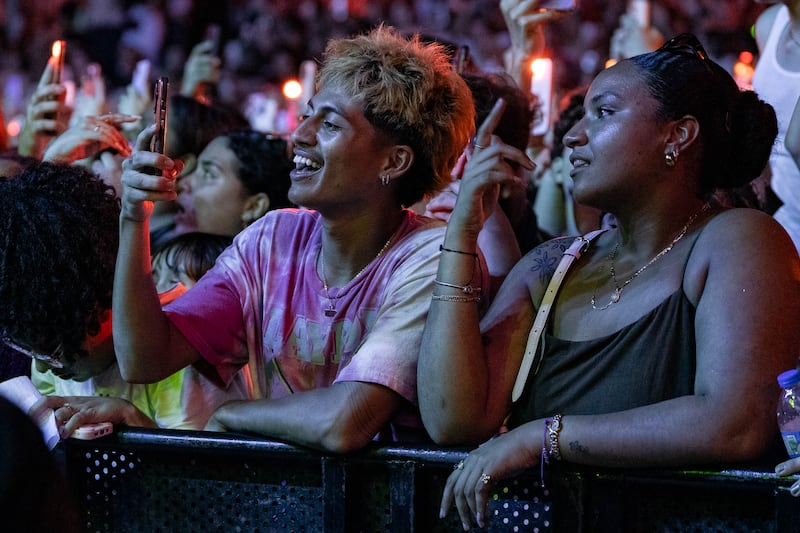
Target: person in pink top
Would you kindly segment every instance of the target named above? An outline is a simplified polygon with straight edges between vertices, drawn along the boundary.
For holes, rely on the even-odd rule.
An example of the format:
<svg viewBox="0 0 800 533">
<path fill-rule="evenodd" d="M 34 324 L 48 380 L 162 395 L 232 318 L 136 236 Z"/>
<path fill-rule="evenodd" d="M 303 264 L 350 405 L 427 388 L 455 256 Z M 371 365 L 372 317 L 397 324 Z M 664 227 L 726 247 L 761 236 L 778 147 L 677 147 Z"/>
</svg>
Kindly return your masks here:
<svg viewBox="0 0 800 533">
<path fill-rule="evenodd" d="M 152 381 L 190 364 L 201 364 L 224 382 L 248 364 L 255 400 L 229 403 L 217 410 L 206 429 L 253 432 L 330 452 L 351 452 L 380 437 L 408 440 L 424 437 L 417 409 L 416 368 L 420 341 L 432 293 L 444 230 L 443 223 L 422 217 L 404 208 L 449 183 L 449 173 L 473 131 L 474 111 L 468 87 L 453 70 L 442 46 L 404 38 L 391 28 L 379 27 L 368 34 L 330 41 L 317 82 L 318 88 L 293 136 L 294 162 L 289 200 L 305 208 L 273 210 L 241 232 L 198 284 L 161 312 L 149 273 L 147 227 L 152 201 L 175 199 L 173 161 L 145 150 L 152 130 L 143 132 L 131 157 L 125 162 L 121 240 L 113 306 L 122 318 L 113 327 L 123 375 L 130 381 Z M 474 275 L 460 281 L 466 288 L 452 305 L 477 305 L 484 269 L 476 256 Z M 153 166 L 163 169 L 163 176 L 153 176 L 140 171 Z"/>
</svg>

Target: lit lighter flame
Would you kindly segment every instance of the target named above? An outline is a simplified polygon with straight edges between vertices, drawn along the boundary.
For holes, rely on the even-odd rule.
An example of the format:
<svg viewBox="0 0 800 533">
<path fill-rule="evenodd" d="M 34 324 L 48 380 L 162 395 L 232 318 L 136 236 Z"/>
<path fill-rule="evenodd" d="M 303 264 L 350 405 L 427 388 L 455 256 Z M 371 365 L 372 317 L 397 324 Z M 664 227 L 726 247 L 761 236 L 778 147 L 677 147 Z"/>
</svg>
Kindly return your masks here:
<svg viewBox="0 0 800 533">
<path fill-rule="evenodd" d="M 62 48 L 62 40 L 57 40 L 53 42 L 51 50 L 51 55 L 54 57 L 59 57 L 61 56 Z"/>
<path fill-rule="evenodd" d="M 605 65 L 604 65 L 606 69 L 611 67 L 615 65 L 617 62 L 617 60 L 612 58 L 607 60 L 606 59 Z"/>
<path fill-rule="evenodd" d="M 293 100 L 297 100 L 301 96 L 302 92 L 302 87 L 299 81 L 293 79 L 284 83 L 282 91 L 284 96 L 288 99 Z"/>
</svg>

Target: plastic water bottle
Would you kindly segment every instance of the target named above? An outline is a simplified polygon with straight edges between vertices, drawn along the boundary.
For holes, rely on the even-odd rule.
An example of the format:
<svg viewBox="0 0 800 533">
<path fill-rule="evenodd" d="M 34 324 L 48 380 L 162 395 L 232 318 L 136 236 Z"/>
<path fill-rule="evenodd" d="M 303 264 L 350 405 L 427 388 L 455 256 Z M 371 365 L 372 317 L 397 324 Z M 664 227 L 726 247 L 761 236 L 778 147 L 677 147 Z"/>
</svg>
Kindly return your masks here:
<svg viewBox="0 0 800 533">
<path fill-rule="evenodd" d="M 782 389 L 779 400 L 777 412 L 777 420 L 785 446 L 790 457 L 794 458 L 800 456 L 800 371 L 792 369 L 779 374 L 777 381 Z"/>
</svg>

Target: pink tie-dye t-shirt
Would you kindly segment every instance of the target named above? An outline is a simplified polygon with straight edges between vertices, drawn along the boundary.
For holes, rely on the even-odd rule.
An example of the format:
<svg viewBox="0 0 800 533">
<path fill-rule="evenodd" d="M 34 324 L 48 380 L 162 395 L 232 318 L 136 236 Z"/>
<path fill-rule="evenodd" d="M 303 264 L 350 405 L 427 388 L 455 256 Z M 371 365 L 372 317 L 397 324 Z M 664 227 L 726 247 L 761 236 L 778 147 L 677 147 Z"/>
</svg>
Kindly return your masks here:
<svg viewBox="0 0 800 533">
<path fill-rule="evenodd" d="M 384 385 L 412 403 L 417 405 L 416 368 L 421 338 L 429 306 L 445 227 L 442 223 L 407 211 L 390 247 L 344 287 L 329 287 L 327 296 L 317 270 L 321 231 L 320 214 L 310 210 L 285 209 L 271 212 L 242 232 L 218 259 L 216 265 L 190 291 L 165 308 L 169 318 L 226 382 L 250 361 L 258 397 L 273 398 L 330 385 L 338 381 L 360 381 Z M 407 416 L 417 419 L 416 410 L 411 409 L 396 420 L 403 425 L 417 426 Z M 330 303 L 328 295 L 334 300 L 336 312 L 334 317 L 325 316 Z"/>
</svg>

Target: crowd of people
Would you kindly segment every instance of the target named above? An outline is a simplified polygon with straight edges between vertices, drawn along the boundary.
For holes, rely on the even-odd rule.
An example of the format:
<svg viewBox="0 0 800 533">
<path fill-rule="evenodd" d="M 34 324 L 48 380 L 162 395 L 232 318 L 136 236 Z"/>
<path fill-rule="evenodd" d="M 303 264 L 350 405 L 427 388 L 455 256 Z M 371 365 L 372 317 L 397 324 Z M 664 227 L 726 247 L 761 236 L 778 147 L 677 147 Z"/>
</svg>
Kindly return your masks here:
<svg viewBox="0 0 800 533">
<path fill-rule="evenodd" d="M 624 10 L 613 39 L 615 65 L 574 67 L 557 118 L 542 139 L 530 134 L 546 105 L 529 91 L 528 59 L 558 48 L 570 23 L 584 39 L 589 24 L 603 19 L 593 2 L 582 2 L 579 15 L 539 9 L 540 0 L 502 0 L 497 7 L 485 2 L 350 3 L 351 12 L 313 18 L 324 5 L 305 1 L 292 10 L 278 2 L 237 36 L 224 23 L 220 63 L 213 39 L 200 37 L 173 75 L 165 150 L 158 150 L 147 96 L 128 83 L 113 97 L 114 76 L 96 73 L 91 92 L 83 84 L 70 107 L 53 59 L 44 59 L 21 133 L 0 160 L 0 368 L 3 379 L 26 374 L 45 396 L 34 409 L 52 409 L 63 439 L 90 423 L 250 432 L 332 453 L 348 453 L 374 442 L 433 442 L 443 446 L 477 446 L 447 479 L 440 513 L 455 506 L 465 528 L 485 525 L 489 492 L 498 480 L 553 460 L 612 467 L 673 467 L 775 460 L 777 374 L 797 365 L 800 352 L 800 266 L 795 197 L 800 165 L 800 115 L 792 83 L 771 84 L 774 70 L 791 80 L 800 70 L 800 41 L 793 38 L 800 2 L 788 0 L 744 18 L 751 2 L 654 2 L 651 26 L 633 26 Z M 313 89 L 290 135 L 259 131 L 225 91 L 225 77 L 251 74 L 265 83 L 293 71 L 300 57 L 320 59 Z M 673 31 L 709 18 L 720 24 L 720 4 L 749 6 L 727 14 L 739 29 L 756 22 L 756 41 L 770 62 L 756 65 L 755 91 L 739 86 L 727 64 L 724 33 L 709 20 L 694 33 Z M 279 75 L 260 69 L 250 74 L 231 48 L 246 35 L 278 61 L 273 45 L 288 46 L 291 68 Z M 172 39 L 198 29 L 169 9 L 158 13 L 163 40 L 141 55 L 170 71 Z M 90 29 L 92 3 L 62 3 L 58 21 Z M 483 38 L 476 21 L 508 40 Z M 777 466 L 784 475 L 800 469 L 799 460 Z M 298 42 L 293 30 L 327 40 Z M 118 46 L 136 41 L 121 31 Z M 431 24 L 418 29 L 413 13 Z M 230 18 L 247 12 L 236 4 Z"/>
</svg>

